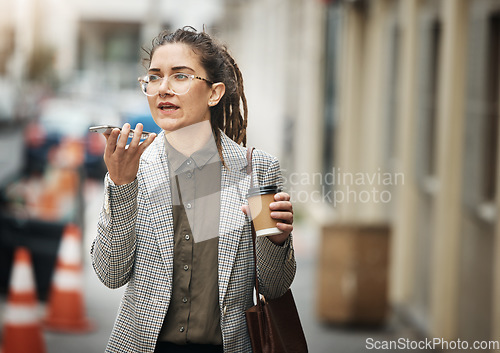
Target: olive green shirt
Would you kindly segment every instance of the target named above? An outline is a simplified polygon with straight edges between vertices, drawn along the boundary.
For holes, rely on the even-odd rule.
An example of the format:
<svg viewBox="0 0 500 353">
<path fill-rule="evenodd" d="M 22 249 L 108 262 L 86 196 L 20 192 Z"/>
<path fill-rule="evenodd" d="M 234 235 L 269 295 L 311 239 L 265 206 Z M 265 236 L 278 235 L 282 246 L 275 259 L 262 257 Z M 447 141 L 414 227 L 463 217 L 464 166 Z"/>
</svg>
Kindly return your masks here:
<svg viewBox="0 0 500 353">
<path fill-rule="evenodd" d="M 222 344 L 222 337 L 220 325 L 220 313 L 218 297 L 218 250 L 220 207 L 221 163 L 215 141 L 212 137 L 200 150 L 187 157 L 176 150 L 166 141 L 166 151 L 169 164 L 170 181 L 173 205 L 174 237 L 173 289 L 169 308 L 160 333 L 159 340 L 180 344 L 194 343 L 199 344 Z"/>
</svg>

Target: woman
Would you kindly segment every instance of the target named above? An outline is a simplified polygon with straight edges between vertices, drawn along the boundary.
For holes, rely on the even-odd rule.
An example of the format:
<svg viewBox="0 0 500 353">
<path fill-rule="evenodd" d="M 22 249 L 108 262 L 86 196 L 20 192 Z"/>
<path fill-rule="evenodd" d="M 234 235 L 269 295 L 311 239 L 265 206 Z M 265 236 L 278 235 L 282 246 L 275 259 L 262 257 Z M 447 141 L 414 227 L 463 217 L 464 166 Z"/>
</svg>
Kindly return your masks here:
<svg viewBox="0 0 500 353">
<path fill-rule="evenodd" d="M 92 263 L 99 278 L 107 287 L 116 288 L 128 283 L 106 352 L 252 352 L 244 313 L 253 303 L 254 274 L 251 231 L 245 204 L 250 178 L 246 173 L 246 130 L 247 116 L 242 77 L 239 68 L 227 50 L 207 34 L 187 27 L 171 33 L 163 32 L 154 40 L 149 57 L 148 75 L 140 79 L 142 90 L 146 94 L 153 118 L 163 131 L 157 136 L 152 134 L 140 144 L 142 125 L 138 124 L 130 144 L 126 147 L 130 126 L 125 124 L 121 132 L 116 128 L 107 136 L 104 158 L 108 171 L 105 180 L 105 197 L 98 224 L 98 232 L 91 249 Z M 257 266 L 261 292 L 268 298 L 279 297 L 290 287 L 295 273 L 295 261 L 291 237 L 293 212 L 288 193 L 279 192 L 270 206 L 272 217 L 279 220 L 277 226 L 283 233 L 257 239 Z M 278 159 L 256 149 L 253 158 L 254 181 L 262 185 L 282 185 Z"/>
</svg>

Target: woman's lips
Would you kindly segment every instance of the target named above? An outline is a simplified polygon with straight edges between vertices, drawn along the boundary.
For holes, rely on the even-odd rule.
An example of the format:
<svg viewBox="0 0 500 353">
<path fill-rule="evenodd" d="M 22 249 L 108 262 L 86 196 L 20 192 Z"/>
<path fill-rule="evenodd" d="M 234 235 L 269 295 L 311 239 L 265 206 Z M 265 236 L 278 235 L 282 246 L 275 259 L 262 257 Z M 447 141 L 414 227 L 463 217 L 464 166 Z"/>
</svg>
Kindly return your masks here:
<svg viewBox="0 0 500 353">
<path fill-rule="evenodd" d="M 169 102 L 162 102 L 158 104 L 158 108 L 163 111 L 174 111 L 180 108 L 176 105 Z"/>
</svg>

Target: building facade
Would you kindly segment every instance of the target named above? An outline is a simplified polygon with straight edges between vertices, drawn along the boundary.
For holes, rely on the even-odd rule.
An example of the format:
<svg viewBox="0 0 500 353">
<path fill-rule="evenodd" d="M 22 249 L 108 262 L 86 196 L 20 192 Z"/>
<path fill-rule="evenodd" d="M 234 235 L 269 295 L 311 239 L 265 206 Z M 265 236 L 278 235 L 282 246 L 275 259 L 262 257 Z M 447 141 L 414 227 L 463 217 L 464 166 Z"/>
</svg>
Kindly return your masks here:
<svg viewBox="0 0 500 353">
<path fill-rule="evenodd" d="M 335 222 L 388 222 L 392 228 L 390 268 L 390 300 L 395 312 L 410 318 L 427 336 L 451 340 L 484 341 L 500 339 L 500 235 L 498 190 L 500 183 L 499 162 L 500 76 L 499 71 L 500 47 L 499 29 L 500 1 L 426 0 L 359 0 L 334 2 L 327 6 L 326 38 L 337 38 L 334 51 L 324 50 L 326 69 L 335 72 L 335 80 L 330 90 L 325 90 L 323 130 L 330 133 L 323 142 L 332 149 L 322 163 L 334 168 L 342 176 L 359 173 L 375 176 L 382 172 L 382 178 L 334 185 L 334 189 L 341 190 L 351 185 L 357 192 L 358 199 L 354 202 L 339 202 L 331 210 Z M 373 189 L 386 199 L 361 198 L 362 193 Z"/>
</svg>

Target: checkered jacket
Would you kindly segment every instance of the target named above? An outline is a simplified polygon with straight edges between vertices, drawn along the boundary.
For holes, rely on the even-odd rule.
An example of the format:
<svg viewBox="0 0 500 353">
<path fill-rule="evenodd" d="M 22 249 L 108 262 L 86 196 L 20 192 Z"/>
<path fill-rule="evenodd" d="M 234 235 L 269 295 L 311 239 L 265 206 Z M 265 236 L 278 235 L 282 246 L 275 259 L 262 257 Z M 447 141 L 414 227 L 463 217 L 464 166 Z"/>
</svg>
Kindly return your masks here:
<svg viewBox="0 0 500 353">
<path fill-rule="evenodd" d="M 169 175 L 164 135 L 161 133 L 142 155 L 137 179 L 130 184 L 117 186 L 110 181 L 109 177 L 105 177 L 105 197 L 97 228 L 97 235 L 91 247 L 92 264 L 99 279 L 108 287 L 115 288 L 127 285 L 107 348 L 105 352 L 153 352 L 161 328 L 171 300 L 173 267 L 174 235 Z M 221 132 L 222 144 L 222 153 L 226 166 L 222 166 L 221 183 L 221 201 L 218 254 L 218 275 L 219 299 L 224 353 L 252 352 L 245 319 L 245 310 L 253 305 L 254 269 L 250 223 L 241 210 L 241 205 L 246 203 L 246 196 L 250 183 L 250 178 L 246 173 L 246 150 Z M 295 274 L 295 261 L 291 235 L 283 246 L 277 246 L 264 237 L 257 238 L 257 262 L 260 292 L 269 298 L 280 296 L 290 287 Z M 253 156 L 254 181 L 261 185 L 282 185 L 281 174 L 278 160 L 262 151 L 255 149 Z"/>
</svg>

